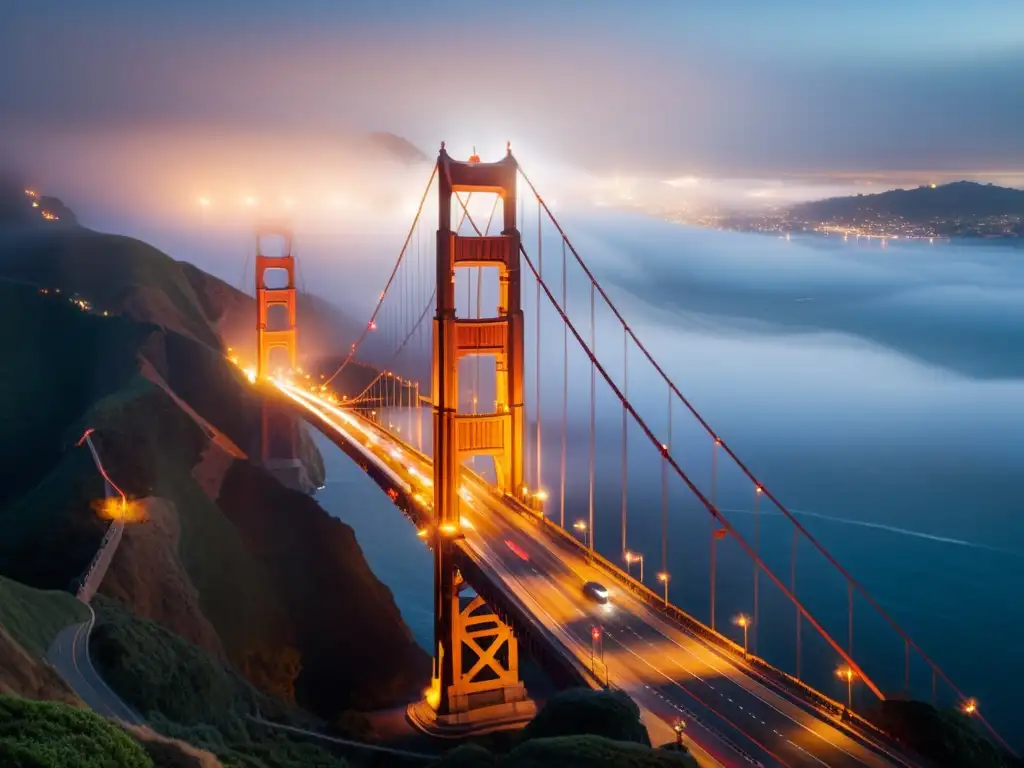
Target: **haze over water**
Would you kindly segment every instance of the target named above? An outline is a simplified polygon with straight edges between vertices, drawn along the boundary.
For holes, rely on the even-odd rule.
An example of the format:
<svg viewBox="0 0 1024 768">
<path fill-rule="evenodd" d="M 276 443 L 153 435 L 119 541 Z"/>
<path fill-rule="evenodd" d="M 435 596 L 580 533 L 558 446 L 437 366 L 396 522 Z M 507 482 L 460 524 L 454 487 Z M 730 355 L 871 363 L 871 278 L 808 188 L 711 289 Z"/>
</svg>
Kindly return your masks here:
<svg viewBox="0 0 1024 768">
<path fill-rule="evenodd" d="M 566 230 L 635 330 L 685 395 L 763 482 L 870 592 L 1007 735 L 1022 725 L 1013 682 L 1024 679 L 1021 651 L 1024 614 L 1017 592 L 1024 581 L 1024 490 L 1019 471 L 1024 442 L 1024 250 L 998 245 L 854 242 L 823 238 L 783 240 L 763 236 L 690 229 L 629 214 L 565 215 Z M 339 451 L 322 442 L 330 479 L 320 501 L 354 526 L 374 569 L 389 584 L 421 644 L 430 642 L 429 555 L 408 523 Z M 669 483 L 669 568 L 673 601 L 707 621 L 709 517 L 678 480 Z M 646 582 L 656 588 L 654 573 L 660 569 L 661 460 L 637 428 L 629 428 L 629 547 L 645 554 Z M 614 560 L 620 549 L 621 409 L 598 382 L 596 545 Z M 567 521 L 587 516 L 589 375 L 584 358 L 571 355 Z M 552 492 L 548 513 L 558 520 L 562 349 L 560 332 L 544 336 L 541 354 L 544 486 Z M 799 597 L 845 647 L 847 636 L 845 586 L 802 541 L 797 560 Z M 903 688 L 903 645 L 860 597 L 855 601 L 854 648 L 865 654 L 883 690 Z M 753 610 L 750 559 L 728 538 L 718 546 L 717 628 L 741 641 L 729 617 Z M 792 668 L 794 613 L 762 573 L 758 654 Z M 710 494 L 711 439 L 699 435 L 675 403 L 673 454 L 703 492 Z M 717 504 L 747 540 L 753 542 L 754 490 L 719 458 Z M 666 391 L 631 349 L 629 395 L 660 436 L 666 425 Z M 789 585 L 792 527 L 760 500 L 760 550 L 769 566 Z M 844 694 L 830 674 L 838 657 L 805 627 L 803 664 L 808 680 L 839 699 Z M 622 336 L 598 321 L 598 346 L 601 360 L 622 361 Z M 927 699 L 931 681 L 925 666 L 913 663 L 911 690 Z M 527 327 L 527 397 L 533 397 L 533 334 Z M 526 291 L 528 327 L 533 310 L 531 288 Z M 560 253 L 545 243 L 547 264 Z M 612 377 L 621 377 L 621 362 L 610 364 Z M 553 313 L 542 321 L 557 330 Z"/>
</svg>

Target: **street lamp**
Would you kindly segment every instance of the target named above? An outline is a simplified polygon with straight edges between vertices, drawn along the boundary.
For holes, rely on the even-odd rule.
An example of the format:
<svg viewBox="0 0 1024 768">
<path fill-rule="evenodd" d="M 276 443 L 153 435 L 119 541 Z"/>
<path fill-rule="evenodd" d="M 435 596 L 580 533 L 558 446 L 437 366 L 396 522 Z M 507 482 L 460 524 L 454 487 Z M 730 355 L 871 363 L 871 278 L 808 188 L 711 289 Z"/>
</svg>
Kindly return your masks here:
<svg viewBox="0 0 1024 768">
<path fill-rule="evenodd" d="M 573 524 L 573 528 L 583 534 L 584 545 L 589 548 L 589 526 L 584 520 L 578 520 Z"/>
<path fill-rule="evenodd" d="M 745 658 L 748 654 L 748 629 L 752 622 L 750 618 L 746 615 L 741 613 L 734 618 L 734 623 L 743 628 L 744 638 L 744 652 Z"/>
<path fill-rule="evenodd" d="M 685 722 L 682 718 L 678 718 L 673 725 L 673 729 L 676 735 L 676 742 L 677 746 L 682 747 L 683 745 L 682 736 L 686 727 Z"/>
<path fill-rule="evenodd" d="M 547 490 L 539 489 L 530 494 L 528 494 L 526 500 L 528 506 L 541 514 L 544 514 L 544 507 L 545 503 L 548 498 Z"/>
<path fill-rule="evenodd" d="M 640 582 L 642 583 L 644 579 L 643 576 L 643 561 L 644 559 L 642 554 L 632 552 L 627 550 L 624 555 L 627 565 L 627 572 L 631 573 L 631 569 L 630 567 L 633 562 L 639 562 L 640 566 Z"/>
<path fill-rule="evenodd" d="M 664 587 L 664 601 L 666 608 L 668 604 L 668 586 L 670 578 L 670 574 L 666 572 L 660 572 L 656 575 L 658 580 L 663 583 Z"/>
<path fill-rule="evenodd" d="M 852 683 L 856 676 L 853 670 L 847 665 L 843 665 L 836 669 L 836 675 L 838 678 L 847 682 L 848 694 L 847 709 L 852 711 Z"/>
<path fill-rule="evenodd" d="M 969 698 L 962 703 L 960 709 L 963 714 L 970 716 L 976 713 L 978 707 L 977 702 L 974 698 Z"/>
</svg>

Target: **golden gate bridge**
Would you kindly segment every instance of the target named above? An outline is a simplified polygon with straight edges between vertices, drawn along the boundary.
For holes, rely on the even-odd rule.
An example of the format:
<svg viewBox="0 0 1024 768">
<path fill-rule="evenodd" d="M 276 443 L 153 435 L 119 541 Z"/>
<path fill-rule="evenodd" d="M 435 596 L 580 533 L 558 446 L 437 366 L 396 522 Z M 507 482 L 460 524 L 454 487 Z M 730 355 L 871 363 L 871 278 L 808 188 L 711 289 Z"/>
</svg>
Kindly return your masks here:
<svg viewBox="0 0 1024 768">
<path fill-rule="evenodd" d="M 404 243 L 368 321 L 334 372 L 316 377 L 298 367 L 295 265 L 288 228 L 263 226 L 256 239 L 257 363 L 249 377 L 266 393 L 261 460 L 283 474 L 298 472 L 296 415 L 324 433 L 367 471 L 411 519 L 434 553 L 434 671 L 432 685 L 409 716 L 428 731 L 459 734 L 512 725 L 533 715 L 532 704 L 519 676 L 518 643 L 525 641 L 556 679 L 598 687 L 612 685 L 630 693 L 655 723 L 684 722 L 698 757 L 711 764 L 914 765 L 901 746 L 865 718 L 863 699 L 914 698 L 958 707 L 1010 749 L 968 698 L 869 592 L 762 482 L 683 394 L 622 314 L 509 149 L 498 162 L 452 159 L 443 143 Z M 707 517 L 707 603 L 695 598 L 693 525 L 675 542 L 671 518 L 681 509 Z M 734 522 L 719 501 L 745 485 L 752 525 Z M 729 564 L 727 595 L 720 586 L 724 547 L 734 563 L 749 563 L 749 589 L 740 591 L 735 566 Z M 657 528 L 657 570 L 644 572 L 645 553 L 631 543 Z M 610 586 L 612 609 L 594 605 L 582 585 L 598 580 Z M 536 205 L 536 242 L 524 235 L 527 206 Z M 471 212 L 475 198 L 491 204 L 482 229 Z M 433 194 L 439 214 L 433 234 L 423 215 Z M 823 566 L 835 580 L 839 593 L 823 598 Z M 773 549 L 762 535 L 762 516 L 773 519 Z M 878 635 L 886 630 L 893 639 L 889 654 L 880 653 Z M 283 241 L 275 255 L 263 252 L 268 236 Z M 855 627 L 869 626 L 871 638 L 855 644 Z M 467 585 L 477 594 L 471 601 L 459 595 Z M 789 641 L 779 640 L 785 624 L 793 627 Z M 784 521 L 790 532 L 780 537 L 775 521 Z M 569 388 L 583 381 L 586 399 Z M 638 380 L 645 396 L 629 397 Z M 773 639 L 759 650 L 759 633 Z M 665 398 L 648 396 L 655 385 Z M 669 557 L 675 544 L 684 558 Z M 676 564 L 687 578 L 673 578 Z"/>
</svg>

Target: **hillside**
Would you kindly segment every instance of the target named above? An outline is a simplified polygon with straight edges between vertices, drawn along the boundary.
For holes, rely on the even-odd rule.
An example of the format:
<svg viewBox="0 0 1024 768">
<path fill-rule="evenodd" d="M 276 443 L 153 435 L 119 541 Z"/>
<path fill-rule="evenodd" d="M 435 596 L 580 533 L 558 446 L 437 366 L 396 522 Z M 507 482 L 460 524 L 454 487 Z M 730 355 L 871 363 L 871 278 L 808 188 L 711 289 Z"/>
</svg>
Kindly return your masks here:
<svg viewBox="0 0 1024 768">
<path fill-rule="evenodd" d="M 1024 215 L 1024 190 L 1020 190 L 966 181 L 960 181 L 938 186 L 924 186 L 910 190 L 897 189 L 875 194 L 832 198 L 798 205 L 792 209 L 792 214 L 814 221 L 847 220 L 868 216 L 898 217 L 917 223 L 966 218 L 980 218 L 1009 215 Z"/>
<path fill-rule="evenodd" d="M 286 490 L 248 459 L 258 430 L 259 402 L 237 368 L 225 359 L 216 319 L 227 313 L 209 292 L 201 300 L 192 284 L 204 284 L 201 274 L 139 242 L 74 227 L 47 230 L 21 227 L 0 232 L 0 301 L 19 321 L 19 332 L 10 338 L 0 382 L 5 408 L 0 434 L 5 459 L 0 494 L 0 573 L 37 588 L 68 589 L 87 565 L 105 529 L 91 506 L 104 492 L 88 452 L 74 446 L 86 425 L 95 428 L 94 441 L 111 476 L 132 496 L 145 500 L 146 520 L 130 528 L 100 591 L 142 618 L 148 618 L 248 676 L 251 682 L 333 718 L 340 710 L 394 703 L 420 691 L 430 671 L 427 655 L 414 644 L 389 592 L 371 573 L 350 528 L 328 516 L 310 497 Z M 352 624 L 361 626 L 359 642 L 390 662 L 374 668 L 357 656 L 330 654 L 328 649 L 353 647 Z M 307 439 L 305 461 L 317 484 L 324 478 L 319 454 Z M 287 543 L 287 550 L 276 551 L 266 543 Z"/>
<path fill-rule="evenodd" d="M 46 650 L 61 629 L 70 624 L 83 621 L 88 617 L 87 609 L 67 593 L 36 590 L 0 576 L 0 695 L 15 695 L 36 699 L 52 700 L 80 706 L 81 702 L 49 665 L 44 662 Z"/>
</svg>

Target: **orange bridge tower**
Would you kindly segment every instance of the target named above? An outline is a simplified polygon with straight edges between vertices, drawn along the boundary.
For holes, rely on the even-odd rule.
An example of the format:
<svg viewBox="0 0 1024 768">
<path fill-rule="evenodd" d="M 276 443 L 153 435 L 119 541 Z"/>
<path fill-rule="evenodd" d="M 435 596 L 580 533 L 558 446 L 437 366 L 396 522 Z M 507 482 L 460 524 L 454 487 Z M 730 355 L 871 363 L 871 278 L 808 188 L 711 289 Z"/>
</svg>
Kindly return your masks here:
<svg viewBox="0 0 1024 768">
<path fill-rule="evenodd" d="M 432 390 L 433 394 L 435 651 L 432 707 L 437 727 L 470 730 L 525 720 L 536 711 L 519 678 L 517 641 L 512 631 L 479 597 L 463 606 L 458 594 L 463 579 L 456 564 L 460 537 L 459 487 L 462 462 L 473 455 L 486 455 L 494 458 L 498 487 L 512 495 L 522 485 L 524 420 L 523 397 L 523 316 L 520 293 L 520 239 L 516 219 L 517 164 L 510 152 L 499 162 L 483 163 L 475 155 L 467 162 L 452 160 L 442 144 L 437 163 L 439 183 L 439 220 L 436 249 L 436 313 L 433 324 Z M 499 270 L 499 303 L 495 317 L 479 319 L 457 318 L 455 308 L 455 269 L 482 266 Z M 459 414 L 458 360 L 469 355 L 493 355 L 496 361 L 495 413 Z M 460 236 L 451 227 L 453 195 L 472 192 L 495 193 L 503 199 L 503 230 L 498 236 Z"/>
<path fill-rule="evenodd" d="M 297 297 L 295 276 L 296 264 L 292 251 L 292 231 L 281 224 L 262 223 L 256 231 L 255 288 L 257 311 L 256 345 L 257 357 L 257 376 L 261 380 L 293 371 L 297 364 Z M 299 454 L 301 422 L 292 414 L 264 398 L 261 405 L 260 462 L 286 486 L 311 493 L 314 488 Z M 279 245 L 274 255 L 268 255 L 264 249 L 275 242 Z"/>
</svg>

